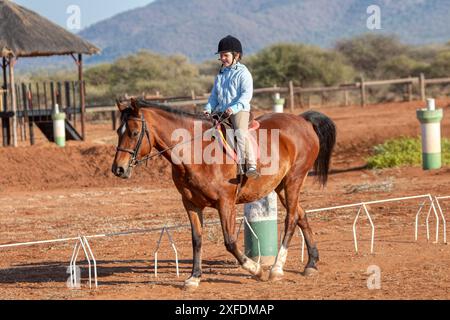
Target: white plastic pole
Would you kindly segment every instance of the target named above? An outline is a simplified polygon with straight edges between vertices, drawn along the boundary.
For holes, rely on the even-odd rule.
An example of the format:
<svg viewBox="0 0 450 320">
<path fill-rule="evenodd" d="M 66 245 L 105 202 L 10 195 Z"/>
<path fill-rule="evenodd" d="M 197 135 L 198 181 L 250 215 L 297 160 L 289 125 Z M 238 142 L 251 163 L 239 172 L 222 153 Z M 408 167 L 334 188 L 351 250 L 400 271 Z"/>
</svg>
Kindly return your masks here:
<svg viewBox="0 0 450 320">
<path fill-rule="evenodd" d="M 440 198 L 436 197 L 435 196 L 435 200 L 439 210 L 443 223 L 443 240 L 445 244 L 447 244 L 446 235 L 446 220 L 441 207 L 438 199 Z"/>
<path fill-rule="evenodd" d="M 85 256 L 88 262 L 89 280 L 89 287 L 92 288 L 91 273 L 91 261 L 85 245 L 83 240 L 81 236 L 80 235 L 79 240 L 80 242 L 82 247 L 85 254 Z"/>
<path fill-rule="evenodd" d="M 357 254 L 358 250 L 357 240 L 356 229 L 356 223 L 361 211 L 362 207 L 363 206 L 361 206 L 358 211 L 353 223 L 353 233 L 354 241 L 355 251 Z"/>
<path fill-rule="evenodd" d="M 302 239 L 301 250 L 301 261 L 303 264 L 304 260 L 304 254 L 305 240 L 303 232 L 301 229 L 302 228 L 299 228 L 299 232 Z"/>
<path fill-rule="evenodd" d="M 425 204 L 426 201 L 424 201 L 420 206 L 418 212 L 416 213 L 415 220 L 415 241 L 419 240 L 418 239 L 418 217 L 422 209 Z"/>
<path fill-rule="evenodd" d="M 84 240 L 84 241 L 90 255 L 93 261 L 94 275 L 94 277 L 95 287 L 98 288 L 97 271 L 96 260 L 94 256 L 88 241 L 86 237 L 84 235 L 82 239 Z"/>
<path fill-rule="evenodd" d="M 436 220 L 436 239 L 434 243 L 438 243 L 439 231 L 439 217 L 437 213 L 434 203 L 433 199 L 430 193 L 428 196 L 430 200 L 431 204 L 431 206 L 433 210 Z M 428 225 L 428 222 L 427 223 Z"/>
</svg>

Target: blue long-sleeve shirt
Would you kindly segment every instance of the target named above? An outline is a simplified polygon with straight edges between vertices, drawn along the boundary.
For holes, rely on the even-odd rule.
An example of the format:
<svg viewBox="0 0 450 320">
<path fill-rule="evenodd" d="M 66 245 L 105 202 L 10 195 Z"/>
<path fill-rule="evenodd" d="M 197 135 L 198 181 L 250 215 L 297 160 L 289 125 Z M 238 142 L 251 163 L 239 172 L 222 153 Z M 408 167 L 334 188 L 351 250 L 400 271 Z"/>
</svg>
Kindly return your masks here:
<svg viewBox="0 0 450 320">
<path fill-rule="evenodd" d="M 224 112 L 231 107 L 233 114 L 235 114 L 241 111 L 250 111 L 250 103 L 253 93 L 253 80 L 251 74 L 246 66 L 238 62 L 234 66 L 223 68 L 221 72 L 216 76 L 215 83 L 208 101 L 204 108 L 205 111 L 212 112 Z"/>
</svg>

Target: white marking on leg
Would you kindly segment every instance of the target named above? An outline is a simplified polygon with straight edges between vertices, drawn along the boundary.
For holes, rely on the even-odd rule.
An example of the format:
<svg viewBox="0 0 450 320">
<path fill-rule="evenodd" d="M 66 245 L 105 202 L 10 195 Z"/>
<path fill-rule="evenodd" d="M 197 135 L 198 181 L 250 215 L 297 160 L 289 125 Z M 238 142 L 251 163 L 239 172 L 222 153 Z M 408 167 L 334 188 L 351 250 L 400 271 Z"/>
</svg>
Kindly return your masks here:
<svg viewBox="0 0 450 320">
<path fill-rule="evenodd" d="M 198 287 L 200 282 L 200 278 L 193 277 L 189 277 L 189 278 L 185 280 L 185 287 L 189 287 L 193 288 Z"/>
<path fill-rule="evenodd" d="M 253 274 L 257 274 L 256 273 L 258 270 L 259 264 L 258 264 L 252 260 L 248 258 L 247 258 L 245 262 L 242 265 L 243 268 Z"/>
<path fill-rule="evenodd" d="M 288 252 L 287 248 L 283 245 L 282 245 L 279 251 L 275 262 L 272 268 L 272 270 L 282 271 L 287 258 L 287 254 Z"/>
</svg>

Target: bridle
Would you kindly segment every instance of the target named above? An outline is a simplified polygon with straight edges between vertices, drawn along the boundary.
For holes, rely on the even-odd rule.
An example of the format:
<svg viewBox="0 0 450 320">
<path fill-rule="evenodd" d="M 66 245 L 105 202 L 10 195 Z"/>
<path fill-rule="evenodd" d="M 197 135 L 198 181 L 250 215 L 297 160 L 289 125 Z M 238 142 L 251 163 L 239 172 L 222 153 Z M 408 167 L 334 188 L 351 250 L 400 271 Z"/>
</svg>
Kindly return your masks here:
<svg viewBox="0 0 450 320">
<path fill-rule="evenodd" d="M 145 135 L 150 146 L 151 146 L 150 133 L 147 126 L 146 121 L 142 113 L 141 118 L 133 117 L 126 117 L 123 122 L 125 124 L 128 120 L 141 121 L 142 125 L 138 140 L 136 145 L 134 149 L 130 149 L 122 148 L 118 146 L 116 149 L 117 152 L 121 151 L 131 154 L 131 157 L 129 161 L 128 167 L 131 168 L 136 166 L 143 162 L 144 162 L 151 158 L 150 154 L 139 160 L 137 158 L 139 154 L 144 136 Z"/>
<path fill-rule="evenodd" d="M 134 149 L 130 149 L 118 147 L 116 147 L 116 152 L 125 152 L 131 154 L 131 157 L 128 163 L 128 169 L 135 167 L 144 162 L 146 162 L 150 159 L 154 157 L 159 156 L 165 152 L 175 148 L 180 144 L 175 145 L 167 148 L 161 151 L 159 151 L 153 154 L 150 153 L 141 159 L 137 159 L 145 134 L 151 150 L 150 132 L 148 129 L 146 121 L 143 114 L 141 114 L 141 118 L 133 117 L 128 115 L 123 118 L 121 127 L 126 124 L 128 120 L 138 121 L 142 123 L 141 129 L 137 143 Z M 214 125 L 214 127 L 228 119 L 229 116 L 224 113 L 219 113 L 211 115 Z M 197 137 L 192 137 L 194 138 L 182 143 L 187 143 L 192 141 Z"/>
</svg>

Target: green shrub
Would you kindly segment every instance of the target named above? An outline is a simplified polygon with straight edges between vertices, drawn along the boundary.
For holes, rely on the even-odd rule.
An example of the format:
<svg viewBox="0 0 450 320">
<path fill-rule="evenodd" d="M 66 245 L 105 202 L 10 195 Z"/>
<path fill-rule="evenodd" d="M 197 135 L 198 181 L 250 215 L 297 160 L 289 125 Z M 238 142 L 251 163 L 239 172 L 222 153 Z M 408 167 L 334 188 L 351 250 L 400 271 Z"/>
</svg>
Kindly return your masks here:
<svg viewBox="0 0 450 320">
<path fill-rule="evenodd" d="M 336 43 L 335 50 L 341 53 L 354 68 L 359 72 L 365 74 L 366 78 L 371 79 L 377 78 L 379 76 L 381 65 L 394 57 L 404 54 L 408 50 L 408 46 L 404 45 L 396 36 L 390 35 L 383 35 L 368 33 L 348 39 L 344 39 L 340 40 Z"/>
<path fill-rule="evenodd" d="M 285 86 L 291 79 L 295 86 L 314 86 L 323 85 L 328 86 L 347 82 L 353 80 L 355 75 L 352 67 L 346 64 L 342 55 L 336 51 L 323 49 L 313 46 L 301 44 L 280 43 L 266 48 L 253 55 L 246 58 L 245 62 L 252 73 L 255 87 L 269 87 L 274 85 Z"/>
<path fill-rule="evenodd" d="M 420 166 L 422 163 L 422 150 L 420 137 L 415 138 L 403 137 L 402 138 L 389 140 L 381 144 L 374 147 L 374 155 L 367 159 L 368 168 L 378 168 L 376 169 L 407 166 Z M 442 165 L 450 165 L 450 140 L 444 138 L 441 143 L 442 151 Z"/>
</svg>

